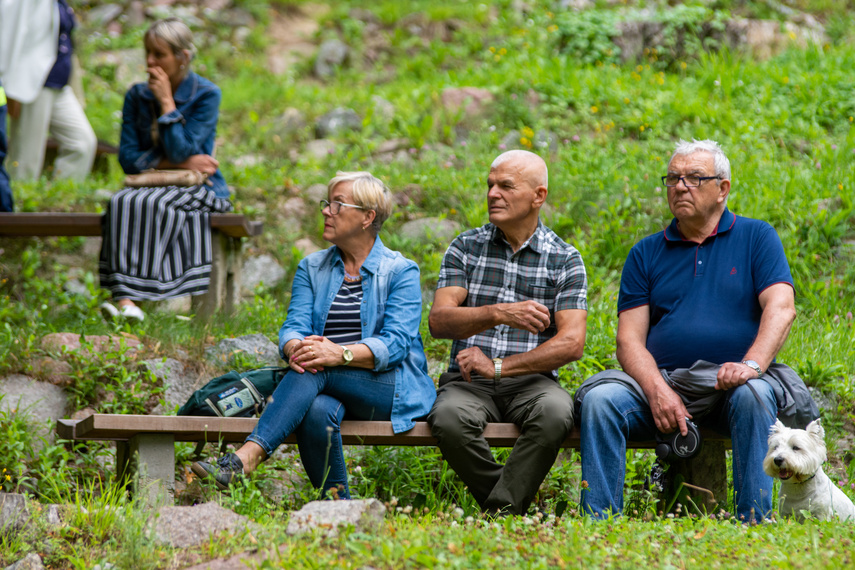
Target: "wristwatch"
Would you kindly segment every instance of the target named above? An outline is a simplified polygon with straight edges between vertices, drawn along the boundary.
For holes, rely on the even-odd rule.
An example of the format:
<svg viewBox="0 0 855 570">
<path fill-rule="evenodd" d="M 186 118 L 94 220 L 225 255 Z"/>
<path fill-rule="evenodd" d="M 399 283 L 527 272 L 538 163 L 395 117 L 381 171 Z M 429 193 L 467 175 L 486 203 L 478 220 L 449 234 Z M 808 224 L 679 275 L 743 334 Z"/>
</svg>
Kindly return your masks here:
<svg viewBox="0 0 855 570">
<path fill-rule="evenodd" d="M 350 364 L 354 357 L 352 351 L 346 347 L 343 347 L 343 351 L 342 355 L 343 359 L 343 365 L 346 365 L 345 366 Z"/>
<path fill-rule="evenodd" d="M 494 364 L 495 370 L 494 377 L 494 381 L 499 381 L 501 378 L 501 371 L 503 359 L 501 358 L 493 358 L 492 361 Z"/>
<path fill-rule="evenodd" d="M 743 360 L 742 363 L 748 366 L 757 372 L 758 375 L 762 375 L 763 371 L 759 364 L 756 361 L 752 360 Z"/>
</svg>

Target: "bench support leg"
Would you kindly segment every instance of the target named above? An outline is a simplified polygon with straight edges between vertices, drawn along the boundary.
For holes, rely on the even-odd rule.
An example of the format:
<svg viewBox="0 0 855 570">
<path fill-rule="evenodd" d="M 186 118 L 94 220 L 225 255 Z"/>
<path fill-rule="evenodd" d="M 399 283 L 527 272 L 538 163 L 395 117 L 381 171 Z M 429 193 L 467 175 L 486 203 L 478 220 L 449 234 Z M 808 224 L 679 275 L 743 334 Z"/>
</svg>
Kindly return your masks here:
<svg viewBox="0 0 855 570">
<path fill-rule="evenodd" d="M 174 438 L 173 434 L 141 434 L 133 437 L 126 443 L 117 446 L 117 465 L 120 475 L 130 479 L 132 493 L 140 497 L 148 504 L 153 507 L 171 503 L 173 498 L 175 461 Z M 120 455 L 124 455 L 124 474 Z"/>
<path fill-rule="evenodd" d="M 212 266 L 210 282 L 208 290 L 205 294 L 192 296 L 192 305 L 194 313 L 202 320 L 207 320 L 220 309 L 224 309 L 229 314 L 233 312 L 239 303 L 241 291 L 241 238 L 233 238 L 213 229 L 212 234 Z"/>
<path fill-rule="evenodd" d="M 726 504 L 728 496 L 726 454 L 726 446 L 724 441 L 705 441 L 701 453 L 690 460 L 682 461 L 675 461 L 670 467 L 668 477 L 670 484 L 666 492 L 664 508 L 669 506 L 675 495 L 679 495 L 676 501 L 682 504 L 682 513 L 694 512 L 693 508 L 688 505 L 686 499 L 687 495 L 703 514 L 713 514 Z M 681 490 L 680 483 L 685 483 Z"/>
</svg>

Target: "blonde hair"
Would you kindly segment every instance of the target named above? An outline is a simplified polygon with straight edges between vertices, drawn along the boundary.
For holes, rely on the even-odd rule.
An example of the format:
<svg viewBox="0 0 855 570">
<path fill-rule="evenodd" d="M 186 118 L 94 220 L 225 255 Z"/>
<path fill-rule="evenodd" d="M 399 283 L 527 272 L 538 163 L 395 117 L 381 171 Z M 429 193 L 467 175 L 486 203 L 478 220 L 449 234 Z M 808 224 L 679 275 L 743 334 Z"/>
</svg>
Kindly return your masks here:
<svg viewBox="0 0 855 570">
<path fill-rule="evenodd" d="M 375 235 L 379 232 L 383 224 L 391 214 L 393 206 L 393 202 L 390 189 L 380 180 L 368 172 L 361 171 L 357 172 L 348 172 L 338 171 L 328 184 L 328 193 L 332 193 L 333 189 L 342 182 L 351 182 L 352 194 L 355 204 L 367 210 L 374 210 L 375 218 L 371 225 L 373 231 Z"/>
<path fill-rule="evenodd" d="M 196 48 L 193 42 L 193 34 L 187 25 L 180 19 L 173 17 L 155 21 L 149 28 L 144 35 L 144 41 L 151 39 L 156 39 L 162 41 L 168 45 L 176 56 L 183 56 L 184 51 L 189 52 L 189 57 L 187 63 L 193 60 L 196 54 Z"/>
</svg>

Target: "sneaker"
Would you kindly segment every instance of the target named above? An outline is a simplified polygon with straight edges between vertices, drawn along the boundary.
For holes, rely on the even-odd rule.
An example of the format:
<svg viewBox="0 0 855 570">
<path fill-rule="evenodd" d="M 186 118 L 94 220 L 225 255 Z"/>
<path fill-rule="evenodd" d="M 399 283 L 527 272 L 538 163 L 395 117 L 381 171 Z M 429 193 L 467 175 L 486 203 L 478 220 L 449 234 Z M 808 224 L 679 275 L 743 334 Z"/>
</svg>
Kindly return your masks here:
<svg viewBox="0 0 855 570">
<path fill-rule="evenodd" d="M 119 310 L 115 306 L 108 302 L 103 302 L 99 307 L 104 318 L 109 321 L 113 320 L 119 316 Z"/>
<path fill-rule="evenodd" d="M 122 316 L 128 319 L 134 319 L 140 321 L 144 321 L 144 313 L 138 306 L 134 305 L 124 305 L 119 311 Z"/>
<path fill-rule="evenodd" d="M 243 477 L 243 464 L 239 457 L 233 453 L 228 453 L 218 459 L 215 465 L 206 461 L 199 461 L 195 462 L 191 465 L 191 469 L 195 475 L 201 479 L 206 479 L 213 478 L 216 484 L 217 488 L 223 491 L 227 490 L 232 482 Z"/>
</svg>

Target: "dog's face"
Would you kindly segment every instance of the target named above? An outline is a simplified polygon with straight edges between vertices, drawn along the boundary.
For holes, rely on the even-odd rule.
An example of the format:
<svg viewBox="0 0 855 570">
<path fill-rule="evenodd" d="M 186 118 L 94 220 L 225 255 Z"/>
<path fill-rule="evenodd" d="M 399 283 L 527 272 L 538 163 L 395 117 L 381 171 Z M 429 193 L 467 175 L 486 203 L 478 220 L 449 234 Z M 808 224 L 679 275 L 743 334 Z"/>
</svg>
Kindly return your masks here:
<svg viewBox="0 0 855 570">
<path fill-rule="evenodd" d="M 805 430 L 787 428 L 778 420 L 770 429 L 770 434 L 768 440 L 768 451 L 763 463 L 764 470 L 769 476 L 793 483 L 801 483 L 810 478 L 819 470 L 826 459 L 826 449 L 824 441 L 824 430 L 818 420 L 811 422 Z"/>
</svg>

